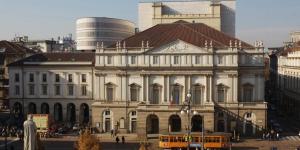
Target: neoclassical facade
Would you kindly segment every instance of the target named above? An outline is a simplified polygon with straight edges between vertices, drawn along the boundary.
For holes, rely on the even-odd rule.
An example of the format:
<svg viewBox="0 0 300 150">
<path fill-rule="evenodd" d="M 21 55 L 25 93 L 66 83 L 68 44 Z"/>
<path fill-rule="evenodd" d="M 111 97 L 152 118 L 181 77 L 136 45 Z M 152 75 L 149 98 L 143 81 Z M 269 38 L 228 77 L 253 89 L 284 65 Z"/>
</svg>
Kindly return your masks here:
<svg viewBox="0 0 300 150">
<path fill-rule="evenodd" d="M 114 128 L 122 133 L 136 133 L 140 136 L 171 132 L 185 132 L 189 122 L 187 116 L 180 114 L 183 104 L 187 99 L 186 94 L 191 93 L 192 110 L 199 113 L 191 115 L 191 131 L 201 133 L 203 125 L 205 132 L 231 132 L 235 131 L 245 135 L 253 135 L 266 126 L 266 104 L 264 100 L 264 56 L 262 42 L 257 42 L 253 46 L 227 35 L 202 23 L 189 23 L 182 21 L 169 24 L 160 24 L 146 30 L 106 48 L 99 42 L 95 53 L 57 53 L 36 55 L 10 65 L 9 71 L 10 79 L 10 92 L 11 105 L 14 111 L 20 112 L 22 106 L 27 113 L 50 113 L 58 123 L 59 121 L 87 123 L 100 131 L 109 132 Z"/>
<path fill-rule="evenodd" d="M 281 53 L 278 58 L 278 67 L 277 82 L 278 94 L 279 100 L 277 105 L 280 106 L 282 112 L 284 112 L 283 115 L 288 115 L 295 118 L 295 119 L 300 120 L 300 111 L 299 113 L 298 109 L 300 106 L 300 69 L 299 70 L 300 64 L 300 42 L 298 42 L 293 44 L 293 47 L 289 48 L 288 48 Z"/>
<path fill-rule="evenodd" d="M 27 114 L 49 114 L 54 122 L 64 122 L 73 123 L 77 122 L 85 124 L 89 124 L 90 118 L 91 105 L 93 98 L 92 86 L 93 78 L 93 67 L 94 53 L 40 53 L 16 62 L 9 65 L 9 69 L 10 101 L 11 111 L 21 117 L 22 117 L 23 111 Z"/>
<path fill-rule="evenodd" d="M 95 94 L 92 106 L 93 125 L 106 132 L 115 129 L 125 132 L 133 132 L 143 136 L 147 134 L 154 134 L 170 132 L 182 132 L 186 130 L 187 124 L 187 116 L 179 113 L 188 93 L 192 93 L 192 110 L 196 110 L 199 114 L 191 116 L 192 131 L 199 133 L 202 129 L 202 119 L 204 119 L 204 131 L 221 131 L 230 132 L 237 130 L 242 133 L 251 135 L 266 127 L 266 104 L 264 100 L 264 70 L 263 45 L 258 41 L 254 47 L 237 39 L 228 36 L 212 28 L 200 23 L 191 24 L 183 21 L 174 23 L 157 25 L 143 32 L 117 43 L 109 48 L 98 47 L 95 56 Z"/>
</svg>

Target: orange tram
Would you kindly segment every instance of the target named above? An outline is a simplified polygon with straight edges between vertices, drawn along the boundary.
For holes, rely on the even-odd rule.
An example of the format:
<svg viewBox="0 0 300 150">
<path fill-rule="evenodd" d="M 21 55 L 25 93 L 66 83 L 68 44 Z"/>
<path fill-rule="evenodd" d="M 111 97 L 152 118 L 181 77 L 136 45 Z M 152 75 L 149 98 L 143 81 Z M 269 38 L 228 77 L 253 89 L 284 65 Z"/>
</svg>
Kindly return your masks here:
<svg viewBox="0 0 300 150">
<path fill-rule="evenodd" d="M 159 135 L 159 148 L 163 150 L 186 150 L 189 143 L 190 147 L 190 150 L 201 150 L 202 142 L 202 137 L 201 133 L 192 133 L 189 138 L 187 135 L 182 133 L 180 134 L 171 134 Z M 229 150 L 231 147 L 231 141 L 230 143 L 231 134 L 229 133 L 212 133 L 210 134 L 205 134 L 204 137 L 204 149 L 207 150 Z"/>
</svg>

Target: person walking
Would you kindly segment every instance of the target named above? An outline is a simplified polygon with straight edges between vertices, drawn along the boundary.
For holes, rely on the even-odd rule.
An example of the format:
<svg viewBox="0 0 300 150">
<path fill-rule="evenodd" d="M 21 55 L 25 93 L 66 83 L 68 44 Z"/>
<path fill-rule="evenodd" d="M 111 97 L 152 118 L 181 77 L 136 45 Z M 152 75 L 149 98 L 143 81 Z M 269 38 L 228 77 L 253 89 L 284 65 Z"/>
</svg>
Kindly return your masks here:
<svg viewBox="0 0 300 150">
<path fill-rule="evenodd" d="M 280 136 L 278 132 L 277 131 L 276 136 L 277 140 L 279 140 Z"/>
<path fill-rule="evenodd" d="M 119 138 L 120 137 L 116 136 L 116 143 L 119 143 Z"/>
<path fill-rule="evenodd" d="M 125 138 L 126 137 L 122 136 L 122 144 L 126 143 L 125 142 Z"/>
<path fill-rule="evenodd" d="M 114 131 L 115 130 L 111 129 L 111 137 L 114 137 Z"/>
</svg>

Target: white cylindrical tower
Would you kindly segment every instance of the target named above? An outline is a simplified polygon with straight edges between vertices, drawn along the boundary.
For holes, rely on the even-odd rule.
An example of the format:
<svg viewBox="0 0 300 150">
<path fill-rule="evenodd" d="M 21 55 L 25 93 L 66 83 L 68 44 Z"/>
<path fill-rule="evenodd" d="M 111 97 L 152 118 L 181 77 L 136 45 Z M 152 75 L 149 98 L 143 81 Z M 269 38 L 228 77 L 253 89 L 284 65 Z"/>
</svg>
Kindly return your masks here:
<svg viewBox="0 0 300 150">
<path fill-rule="evenodd" d="M 86 18 L 81 18 L 76 21 L 76 34 L 77 50 L 95 50 L 97 46 L 97 42 L 100 42 L 99 43 L 103 42 L 104 46 L 108 46 L 118 41 L 120 41 L 126 38 L 135 34 L 135 24 L 127 20 L 111 18 L 101 17 L 84 17 Z"/>
</svg>

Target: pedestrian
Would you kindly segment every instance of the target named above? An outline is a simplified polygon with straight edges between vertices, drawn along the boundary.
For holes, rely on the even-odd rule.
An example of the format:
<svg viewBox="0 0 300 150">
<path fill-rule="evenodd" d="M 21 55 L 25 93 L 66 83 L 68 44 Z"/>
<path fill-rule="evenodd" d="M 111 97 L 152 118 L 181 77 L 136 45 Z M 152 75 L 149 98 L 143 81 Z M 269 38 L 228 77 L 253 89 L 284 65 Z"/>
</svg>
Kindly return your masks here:
<svg viewBox="0 0 300 150">
<path fill-rule="evenodd" d="M 276 135 L 277 140 L 279 140 L 279 136 L 280 138 L 278 131 Z"/>
<path fill-rule="evenodd" d="M 263 133 L 262 138 L 264 141 L 265 139 L 265 133 Z"/>
<path fill-rule="evenodd" d="M 298 136 L 300 137 L 300 132 L 299 130 Z"/>
<path fill-rule="evenodd" d="M 120 137 L 116 136 L 116 143 L 119 143 L 119 138 Z"/>
<path fill-rule="evenodd" d="M 111 137 L 114 137 L 114 131 L 115 130 L 111 129 Z"/>
<path fill-rule="evenodd" d="M 126 137 L 122 136 L 122 144 L 126 143 L 125 142 L 125 138 Z"/>
<path fill-rule="evenodd" d="M 269 131 L 266 136 L 267 139 L 270 140 L 270 136 Z"/>
</svg>

